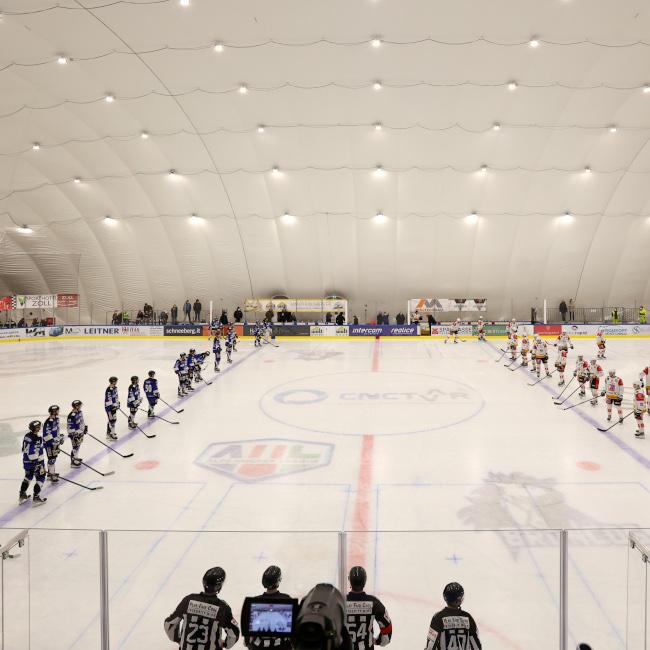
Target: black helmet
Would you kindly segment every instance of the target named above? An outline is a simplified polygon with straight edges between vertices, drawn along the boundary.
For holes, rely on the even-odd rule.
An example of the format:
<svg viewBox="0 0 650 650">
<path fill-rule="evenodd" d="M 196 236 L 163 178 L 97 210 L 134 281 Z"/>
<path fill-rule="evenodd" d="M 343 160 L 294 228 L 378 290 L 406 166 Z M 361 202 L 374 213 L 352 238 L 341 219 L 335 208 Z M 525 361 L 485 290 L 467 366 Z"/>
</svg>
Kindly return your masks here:
<svg viewBox="0 0 650 650">
<path fill-rule="evenodd" d="M 37 420 L 36 420 L 29 422 L 29 431 L 33 433 L 38 432 L 41 428 L 41 422 Z"/>
<path fill-rule="evenodd" d="M 109 379 L 109 383 L 114 383 L 118 381 L 118 378 L 114 376 L 111 376 Z"/>
<path fill-rule="evenodd" d="M 280 583 L 282 578 L 281 569 L 277 566 L 271 564 L 264 572 L 262 578 L 262 584 L 266 589 L 273 588 L 277 588 Z"/>
<path fill-rule="evenodd" d="M 131 378 L 131 382 L 133 383 L 137 383 L 138 381 L 138 376 L 132 376 Z"/>
<path fill-rule="evenodd" d="M 206 594 L 218 594 L 226 578 L 226 572 L 220 567 L 213 567 L 206 572 L 203 577 L 203 587 Z"/>
<path fill-rule="evenodd" d="M 71 404 L 72 407 L 74 408 L 82 405 L 82 402 L 79 400 L 74 400 Z"/>
<path fill-rule="evenodd" d="M 349 573 L 349 581 L 352 589 L 356 591 L 360 591 L 364 589 L 366 583 L 367 577 L 366 572 L 364 568 L 360 566 L 353 566 Z"/>
<path fill-rule="evenodd" d="M 51 405 L 48 409 L 48 413 L 51 415 L 53 415 L 55 411 L 58 412 L 59 410 L 59 406 L 57 405 Z"/>
<path fill-rule="evenodd" d="M 464 594 L 464 589 L 458 582 L 453 582 L 446 585 L 443 591 L 443 598 L 447 604 L 453 604 L 463 600 Z"/>
<path fill-rule="evenodd" d="M 155 375 L 155 371 L 151 370 L 147 372 L 149 377 L 153 377 Z"/>
<path fill-rule="evenodd" d="M 181 352 L 180 355 L 180 357 L 185 357 L 186 355 L 186 353 L 185 352 Z"/>
<path fill-rule="evenodd" d="M 191 354 L 194 354 L 195 353 L 195 349 L 193 348 L 189 350 L 190 355 Z"/>
</svg>

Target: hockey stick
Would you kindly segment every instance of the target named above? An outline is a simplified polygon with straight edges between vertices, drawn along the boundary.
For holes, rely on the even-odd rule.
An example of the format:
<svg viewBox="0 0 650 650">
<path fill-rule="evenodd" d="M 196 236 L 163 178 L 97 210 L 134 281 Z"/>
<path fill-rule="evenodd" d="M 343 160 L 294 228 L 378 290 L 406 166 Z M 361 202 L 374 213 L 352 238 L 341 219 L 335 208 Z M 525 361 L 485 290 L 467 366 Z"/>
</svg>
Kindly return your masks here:
<svg viewBox="0 0 650 650">
<path fill-rule="evenodd" d="M 553 400 L 557 400 L 561 398 L 561 397 L 575 378 L 576 377 L 572 377 L 568 383 L 566 384 L 564 388 L 558 396 L 552 398 Z"/>
<path fill-rule="evenodd" d="M 511 359 L 509 363 L 505 364 L 504 363 L 504 367 L 508 367 L 509 368 L 514 363 L 515 363 L 520 355 L 518 354 L 516 354 L 514 359 Z"/>
<path fill-rule="evenodd" d="M 86 435 L 90 436 L 92 438 L 110 450 L 117 454 L 123 458 L 128 458 L 133 456 L 135 454 L 131 453 L 127 454 L 123 454 L 118 451 L 111 446 L 105 443 L 88 432 Z"/>
<path fill-rule="evenodd" d="M 159 397 L 158 399 L 161 401 L 175 412 L 178 413 L 182 413 L 184 410 L 184 408 L 178 409 L 180 410 L 175 409 L 172 405 L 168 403 L 163 399 Z"/>
<path fill-rule="evenodd" d="M 620 422 L 616 422 L 610 426 L 606 428 L 598 427 L 597 428 L 598 431 L 605 432 L 611 429 L 618 424 L 622 423 Z M 623 416 L 623 420 L 633 413 L 635 411 L 630 411 L 627 415 Z"/>
<path fill-rule="evenodd" d="M 91 487 L 74 481 L 66 478 L 62 476 L 59 476 L 60 479 L 72 484 L 73 484 L 79 487 L 92 491 L 103 489 L 103 486 L 99 486 Z"/>
<path fill-rule="evenodd" d="M 545 376 L 532 383 L 528 383 L 527 385 L 530 386 L 534 386 L 542 381 L 547 378 L 551 376 L 555 372 L 555 370 L 550 373 L 546 374 L 545 375 Z"/>
<path fill-rule="evenodd" d="M 502 354 L 495 360 L 495 362 L 499 362 L 507 352 L 507 348 L 506 350 L 504 350 L 500 348 L 498 348 L 502 350 Z"/>
<path fill-rule="evenodd" d="M 574 394 L 580 389 L 580 385 L 568 395 L 564 399 L 560 401 L 554 400 L 554 404 L 556 405 L 560 405 L 564 403 Z"/>
<path fill-rule="evenodd" d="M 102 476 L 106 477 L 115 474 L 115 472 L 111 471 L 104 473 L 98 470 L 97 470 L 88 464 L 82 461 L 79 461 L 81 464 Z M 72 459 L 72 457 L 69 453 L 62 449 L 60 449 L 60 451 L 70 458 Z"/>
<path fill-rule="evenodd" d="M 203 381 L 207 386 L 212 385 L 213 382 L 211 381 L 207 381 L 201 377 L 201 381 Z"/>
<path fill-rule="evenodd" d="M 155 438 L 157 434 L 148 434 L 144 431 L 142 430 L 140 426 L 136 424 L 135 427 L 136 428 L 144 435 L 148 438 Z M 128 419 L 129 416 L 120 408 L 119 411 Z"/>
<path fill-rule="evenodd" d="M 166 419 L 161 416 L 153 414 L 151 417 L 157 418 L 165 422 L 176 425 L 181 423 L 178 421 L 171 421 Z M 143 412 L 147 413 L 149 412 L 145 409 L 140 409 L 142 408 L 138 409 Z"/>
<path fill-rule="evenodd" d="M 591 400 L 595 398 L 591 397 L 593 398 L 590 398 L 570 406 L 569 407 L 565 407 L 562 409 L 560 410 L 569 410 L 575 407 L 592 401 Z"/>
<path fill-rule="evenodd" d="M 270 341 L 264 341 L 265 344 L 268 344 L 273 346 L 277 348 L 280 346 Z"/>
</svg>

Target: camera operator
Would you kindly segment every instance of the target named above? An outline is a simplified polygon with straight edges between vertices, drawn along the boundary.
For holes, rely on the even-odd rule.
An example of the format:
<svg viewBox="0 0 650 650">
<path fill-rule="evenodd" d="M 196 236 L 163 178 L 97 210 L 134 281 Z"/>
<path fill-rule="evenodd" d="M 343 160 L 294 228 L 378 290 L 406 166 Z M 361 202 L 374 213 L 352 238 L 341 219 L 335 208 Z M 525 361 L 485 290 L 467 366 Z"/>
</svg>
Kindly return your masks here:
<svg viewBox="0 0 650 650">
<path fill-rule="evenodd" d="M 280 592 L 279 587 L 282 577 L 281 569 L 277 566 L 271 564 L 264 572 L 262 578 L 262 584 L 266 590 L 261 596 L 261 598 L 274 598 L 280 601 L 292 601 L 291 596 Z M 250 648 L 275 648 L 281 650 L 291 650 L 292 646 L 291 642 L 289 638 L 285 638 L 258 636 L 244 636 L 244 644 Z M 244 614 L 242 611 L 242 619 L 244 619 Z"/>
<path fill-rule="evenodd" d="M 366 594 L 364 590 L 367 578 L 365 569 L 360 566 L 355 566 L 350 570 L 348 578 L 351 589 L 346 598 L 346 625 L 354 650 L 371 650 L 374 645 L 385 646 L 390 642 L 392 635 L 392 623 L 384 605 L 374 596 Z M 379 635 L 375 640 L 373 625 L 376 620 L 379 627 Z"/>
<path fill-rule="evenodd" d="M 443 597 L 447 606 L 433 616 L 427 636 L 426 650 L 442 650 L 448 648 L 463 648 L 467 650 L 481 650 L 482 646 L 479 638 L 478 631 L 475 621 L 469 613 L 461 609 L 464 596 L 464 589 L 460 584 L 453 582 L 446 585 L 443 591 Z"/>
<path fill-rule="evenodd" d="M 226 577 L 225 571 L 220 567 L 215 567 L 208 570 L 203 577 L 203 592 L 191 594 L 183 598 L 172 614 L 165 619 L 164 628 L 170 641 L 177 643 L 180 650 L 219 650 L 223 648 L 229 649 L 237 642 L 240 633 L 238 625 L 233 617 L 230 606 L 218 596 Z M 226 636 L 222 639 L 222 631 Z"/>
<path fill-rule="evenodd" d="M 345 625 L 345 601 L 342 595 L 335 587 L 329 584 L 322 583 L 315 586 L 305 597 L 300 604 L 293 644 L 294 650 L 353 650 L 349 634 Z"/>
</svg>

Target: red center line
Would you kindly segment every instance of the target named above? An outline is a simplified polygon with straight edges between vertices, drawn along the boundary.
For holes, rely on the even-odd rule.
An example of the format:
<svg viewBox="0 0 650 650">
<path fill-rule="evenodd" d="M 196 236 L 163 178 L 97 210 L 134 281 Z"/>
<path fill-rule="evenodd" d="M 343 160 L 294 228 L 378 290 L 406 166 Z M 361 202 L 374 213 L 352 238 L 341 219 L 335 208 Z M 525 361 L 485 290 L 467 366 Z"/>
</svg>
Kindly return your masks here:
<svg viewBox="0 0 650 650">
<path fill-rule="evenodd" d="M 374 445 L 374 434 L 364 434 L 362 438 L 361 455 L 357 480 L 356 495 L 353 512 L 352 525 L 353 531 L 350 535 L 347 562 L 348 568 L 358 565 L 365 566 L 370 536 L 368 531 L 371 527 L 373 453 Z M 380 338 L 376 337 L 372 351 L 371 372 L 379 372 L 379 363 L 381 348 Z"/>
</svg>

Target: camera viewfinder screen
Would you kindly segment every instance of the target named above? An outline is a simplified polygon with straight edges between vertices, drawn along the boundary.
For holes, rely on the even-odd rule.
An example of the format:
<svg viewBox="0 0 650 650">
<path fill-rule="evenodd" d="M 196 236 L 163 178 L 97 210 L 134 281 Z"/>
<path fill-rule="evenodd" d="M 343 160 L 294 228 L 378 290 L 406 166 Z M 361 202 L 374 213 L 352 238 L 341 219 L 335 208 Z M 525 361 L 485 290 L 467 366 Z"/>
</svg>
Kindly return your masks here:
<svg viewBox="0 0 650 650">
<path fill-rule="evenodd" d="M 249 627 L 250 633 L 270 633 L 291 634 L 292 630 L 293 616 L 293 604 L 289 602 L 266 603 L 262 602 L 252 602 L 250 606 L 250 622 Z"/>
</svg>

